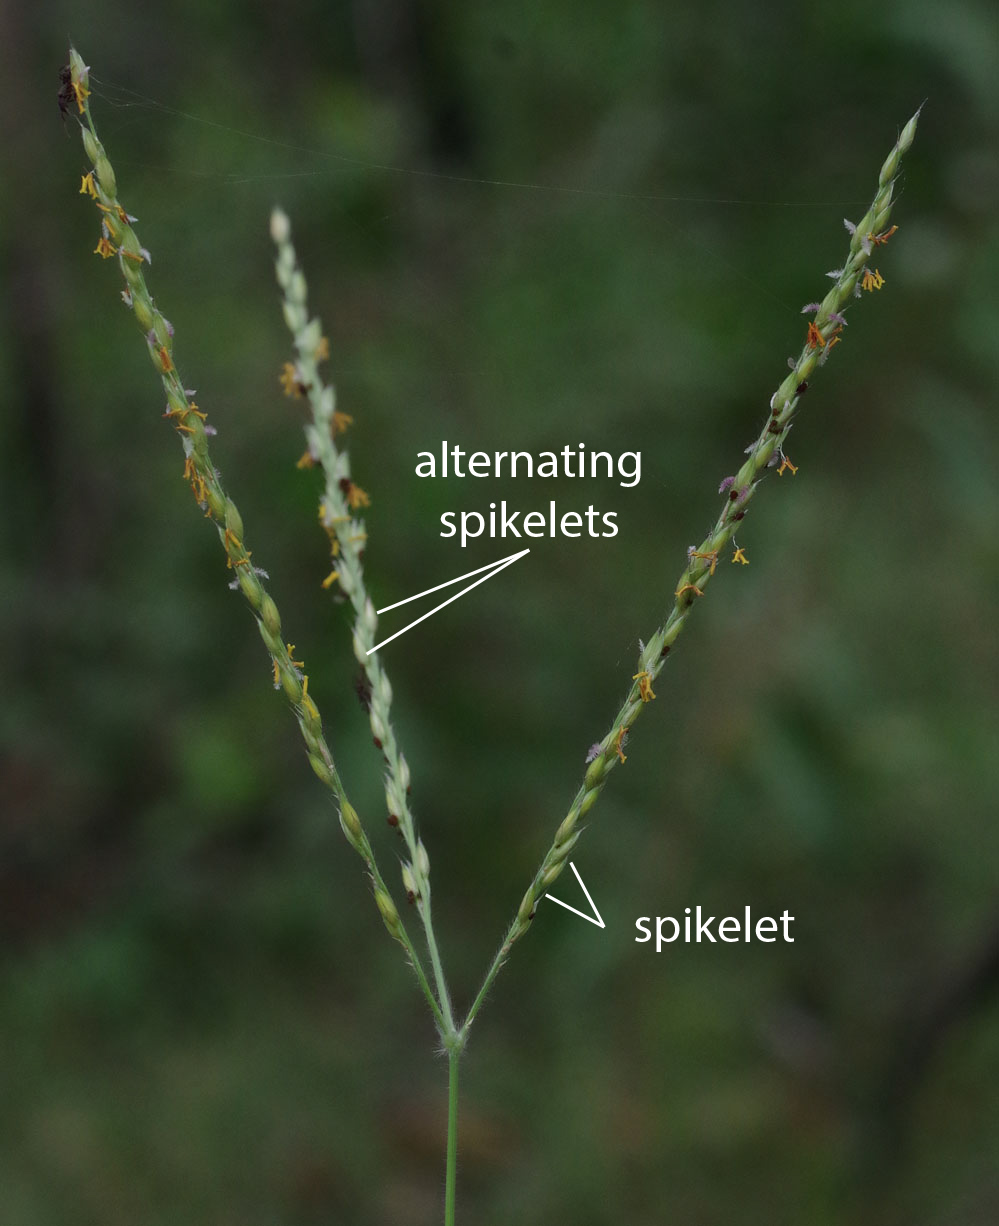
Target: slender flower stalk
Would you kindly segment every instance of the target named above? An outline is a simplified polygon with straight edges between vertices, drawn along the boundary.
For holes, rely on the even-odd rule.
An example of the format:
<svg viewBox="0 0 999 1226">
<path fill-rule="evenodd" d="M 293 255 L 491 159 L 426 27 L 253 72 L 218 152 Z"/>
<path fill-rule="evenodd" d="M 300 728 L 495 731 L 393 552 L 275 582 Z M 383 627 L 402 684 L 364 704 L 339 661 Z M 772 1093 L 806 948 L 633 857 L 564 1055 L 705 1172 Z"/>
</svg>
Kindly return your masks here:
<svg viewBox="0 0 999 1226">
<path fill-rule="evenodd" d="M 889 225 L 895 184 L 902 158 L 914 140 L 919 110 L 908 120 L 880 171 L 878 189 L 867 212 L 857 224 L 844 221 L 851 238 L 844 266 L 827 274 L 835 283 L 820 302 L 808 304 L 802 311 L 812 316 L 799 357 L 789 360 L 790 371 L 770 399 L 768 417 L 738 472 L 720 483 L 724 501 L 713 531 L 698 546 L 690 546 L 685 566 L 678 577 L 665 620 L 641 650 L 630 690 L 603 740 L 591 748 L 585 777 L 524 897 L 465 1020 L 462 1031 L 466 1034 L 514 943 L 529 930 L 539 899 L 560 875 L 581 832 L 580 821 L 594 806 L 611 771 L 628 758 L 623 749 L 628 735 L 647 703 L 656 697 L 651 688 L 694 607 L 703 596 L 729 543 L 733 545 L 732 563 L 749 564 L 744 549 L 736 545 L 733 538 L 769 468 L 776 467 L 779 476 L 797 471 L 783 449 L 810 379 L 842 338 L 847 307 L 863 291 L 879 290 L 885 282 L 879 271 L 870 269 L 867 262 L 875 249 L 885 245 L 898 228 Z"/>
<path fill-rule="evenodd" d="M 456 1188 L 458 1142 L 459 1068 L 462 1051 L 461 1046 L 453 1046 L 448 1050 L 449 1067 L 448 1122 L 445 1187 L 445 1219 L 444 1226 L 455 1226 Z"/>
<path fill-rule="evenodd" d="M 308 318 L 307 286 L 292 243 L 290 221 L 281 209 L 273 210 L 270 230 L 277 249 L 276 276 L 284 297 L 283 312 L 295 346 L 296 360 L 286 364 L 281 381 L 288 395 L 307 398 L 313 418 L 305 427 L 307 449 L 298 464 L 302 467 L 321 466 L 325 488 L 319 506 L 319 520 L 330 541 L 332 570 L 323 582 L 324 587 L 338 586 L 349 600 L 354 613 L 353 650 L 363 673 L 362 699 L 367 707 L 373 739 L 386 764 L 385 792 L 389 824 L 401 834 L 411 858 L 402 865 L 403 884 L 409 901 L 416 906 L 424 927 L 440 1008 L 445 1024 L 443 1040 L 449 1047 L 458 1037 L 431 912 L 430 861 L 422 840 L 418 836 L 410 805 L 410 770 L 397 742 L 391 718 L 392 689 L 376 646 L 377 615 L 365 584 L 362 556 L 367 538 L 363 522 L 353 511 L 369 504 L 368 495 L 352 481 L 347 448 L 337 445 L 336 437 L 345 433 L 353 419 L 336 410 L 335 387 L 321 377 L 320 364 L 329 359 L 329 344 L 318 317 Z"/>
<path fill-rule="evenodd" d="M 241 514 L 226 492 L 210 451 L 209 438 L 214 432 L 191 392 L 184 387 L 173 358 L 173 328 L 156 306 L 147 288 L 143 268 L 152 258 L 140 244 L 131 217 L 119 202 L 116 175 L 99 140 L 89 106 L 88 69 L 74 48 L 70 50 L 70 83 L 81 120 L 82 144 L 94 169 L 82 176 L 80 193 L 92 199 L 101 215 L 101 230 L 95 253 L 106 259 L 116 257 L 126 282 L 122 297 L 145 335 L 148 352 L 167 396 L 165 416 L 181 440 L 184 456 L 183 474 L 201 511 L 214 523 L 235 583 L 250 607 L 271 660 L 274 686 L 283 690 L 294 711 L 313 771 L 334 795 L 344 836 L 366 864 L 377 908 L 390 934 L 403 946 L 441 1029 L 448 1028 L 419 958 L 378 867 L 367 835 L 355 809 L 350 803 L 323 731 L 320 713 L 309 691 L 303 662 L 294 658 L 294 646 L 285 640 L 278 608 L 265 587 L 266 572 L 252 563 Z"/>
</svg>

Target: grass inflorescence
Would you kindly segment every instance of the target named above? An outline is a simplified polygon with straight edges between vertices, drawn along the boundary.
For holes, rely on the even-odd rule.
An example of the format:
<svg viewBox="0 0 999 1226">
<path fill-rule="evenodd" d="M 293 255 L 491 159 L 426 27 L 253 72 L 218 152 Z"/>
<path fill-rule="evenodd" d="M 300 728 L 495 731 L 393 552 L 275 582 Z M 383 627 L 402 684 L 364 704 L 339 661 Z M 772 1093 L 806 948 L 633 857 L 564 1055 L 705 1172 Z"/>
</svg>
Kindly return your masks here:
<svg viewBox="0 0 999 1226">
<path fill-rule="evenodd" d="M 313 771 L 334 795 L 344 836 L 366 864 L 376 905 L 389 933 L 403 946 L 440 1025 L 445 1024 L 418 955 L 380 871 L 362 821 L 349 800 L 324 732 L 320 712 L 308 688 L 308 674 L 286 637 L 278 607 L 266 587 L 266 572 L 254 562 L 239 510 L 226 491 L 210 449 L 211 425 L 180 377 L 174 357 L 174 329 L 156 305 L 146 283 L 144 270 L 152 255 L 141 245 L 134 228 L 135 218 L 120 204 L 116 174 L 98 137 L 89 105 L 88 69 L 74 48 L 70 50 L 70 83 L 81 120 L 82 141 L 93 168 L 82 175 L 80 193 L 92 199 L 100 215 L 100 233 L 94 253 L 105 259 L 116 259 L 125 282 L 122 297 L 144 335 L 148 352 L 166 395 L 165 417 L 180 439 L 183 452 L 183 479 L 189 484 L 197 506 L 215 526 L 230 569 L 257 622 L 259 632 L 269 654 L 274 685 L 283 691 L 295 714 Z"/>
<path fill-rule="evenodd" d="M 452 1007 L 432 921 L 429 855 L 418 836 L 410 802 L 410 769 L 398 745 L 391 717 L 392 688 L 376 647 L 377 614 L 365 584 L 362 557 L 367 539 L 364 523 L 354 513 L 371 502 L 366 492 L 352 480 L 348 452 L 341 442 L 353 420 L 336 409 L 335 387 L 321 377 L 320 365 L 329 359 L 329 342 L 318 318 L 308 316 L 306 281 L 292 245 L 290 223 L 284 211 L 275 208 L 271 218 L 271 234 L 277 249 L 276 276 L 283 295 L 283 313 L 295 347 L 295 360 L 286 364 L 280 380 L 287 394 L 308 400 L 313 418 L 305 428 L 307 448 L 298 464 L 304 468 L 320 466 L 325 483 L 318 509 L 319 522 L 330 541 L 331 570 L 321 585 L 344 593 L 354 612 L 353 651 L 363 674 L 362 699 L 367 708 L 373 740 L 385 763 L 385 791 L 388 823 L 402 836 L 410 858 L 402 865 L 402 879 L 408 902 L 414 905 L 423 923 L 442 1020 L 444 1045 L 454 1044 L 457 1036 Z"/>
<path fill-rule="evenodd" d="M 847 311 L 856 298 L 878 291 L 887 283 L 874 258 L 897 231 L 890 218 L 901 160 L 914 140 L 919 111 L 907 122 L 882 166 L 872 204 L 857 223 L 846 222 L 850 242 L 843 266 L 827 274 L 833 283 L 822 299 L 802 308 L 808 317 L 800 351 L 770 399 L 763 425 L 736 472 L 720 481 L 722 504 L 714 528 L 698 545 L 692 545 L 669 596 L 663 621 L 641 648 L 626 696 L 602 740 L 592 746 L 582 782 L 522 900 L 463 1022 L 456 1020 L 430 912 L 430 861 L 411 810 L 409 767 L 397 743 L 391 717 L 392 689 L 375 647 L 377 617 L 365 583 L 362 559 L 367 533 L 358 512 L 370 502 L 367 493 L 353 481 L 343 437 L 352 419 L 337 410 L 334 386 L 321 373 L 331 351 L 318 319 L 308 314 L 306 282 L 292 245 L 290 222 L 280 209 L 271 218 L 284 315 L 296 351 L 280 377 L 286 394 L 307 399 L 311 413 L 301 467 L 319 467 L 324 480 L 318 520 L 329 541 L 330 569 L 321 585 L 346 597 L 353 611 L 353 649 L 363 673 L 361 688 L 375 744 L 384 756 L 387 821 L 401 836 L 408 856 L 402 867 L 402 886 L 422 922 L 432 972 L 429 977 L 376 862 L 366 830 L 349 799 L 325 735 L 305 669 L 285 635 L 279 611 L 248 546 L 243 520 L 212 459 L 208 418 L 182 382 L 174 360 L 174 330 L 150 296 L 144 273 L 151 256 L 139 242 L 132 217 L 120 203 L 116 176 L 97 134 L 89 104 L 88 68 L 72 49 L 59 98 L 64 111 L 76 108 L 90 169 L 82 175 L 80 192 L 92 200 L 101 216 L 95 254 L 116 261 L 124 279 L 123 299 L 133 313 L 166 396 L 165 417 L 181 441 L 184 477 L 200 510 L 216 529 L 233 582 L 248 602 L 269 655 L 273 682 L 292 706 L 312 768 L 334 797 L 345 837 L 365 863 L 377 908 L 389 932 L 403 947 L 436 1020 L 449 1060 L 449 1098 L 445 1201 L 445 1226 L 455 1223 L 458 1067 L 471 1025 L 514 944 L 530 929 L 540 897 L 558 879 L 611 772 L 627 761 L 626 739 L 644 709 L 657 698 L 655 685 L 680 634 L 722 564 L 749 565 L 747 551 L 735 538 L 768 471 L 793 477 L 798 470 L 784 448 L 810 382 L 844 338 Z"/>
</svg>

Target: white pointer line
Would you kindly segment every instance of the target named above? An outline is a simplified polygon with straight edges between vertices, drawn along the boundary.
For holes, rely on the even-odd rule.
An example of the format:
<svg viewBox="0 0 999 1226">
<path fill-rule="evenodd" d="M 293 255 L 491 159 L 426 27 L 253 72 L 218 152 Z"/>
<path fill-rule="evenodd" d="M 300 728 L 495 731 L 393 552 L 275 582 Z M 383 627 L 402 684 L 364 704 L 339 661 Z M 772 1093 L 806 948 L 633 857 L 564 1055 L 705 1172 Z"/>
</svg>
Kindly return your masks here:
<svg viewBox="0 0 999 1226">
<path fill-rule="evenodd" d="M 468 574 L 475 574 L 484 569 L 490 572 L 484 575 L 387 638 L 366 651 L 366 655 L 372 654 L 473 589 L 531 551 L 526 549 L 486 568 L 481 568 Z M 418 595 L 425 595 L 469 576 L 465 575 L 438 586 Z M 396 604 L 402 604 L 407 602 L 402 600 Z M 398 607 L 393 605 L 386 608 Z"/>
<path fill-rule="evenodd" d="M 488 570 L 493 571 L 509 562 L 515 561 L 530 551 L 526 549 L 489 564 L 430 588 L 377 610 L 379 615 L 459 582 Z"/>
<path fill-rule="evenodd" d="M 585 896 L 593 911 L 595 917 L 586 914 L 547 893 L 543 896 L 551 901 L 556 903 L 579 917 L 591 922 L 603 930 L 606 926 L 592 898 L 574 864 L 570 862 L 570 866 Z"/>
</svg>

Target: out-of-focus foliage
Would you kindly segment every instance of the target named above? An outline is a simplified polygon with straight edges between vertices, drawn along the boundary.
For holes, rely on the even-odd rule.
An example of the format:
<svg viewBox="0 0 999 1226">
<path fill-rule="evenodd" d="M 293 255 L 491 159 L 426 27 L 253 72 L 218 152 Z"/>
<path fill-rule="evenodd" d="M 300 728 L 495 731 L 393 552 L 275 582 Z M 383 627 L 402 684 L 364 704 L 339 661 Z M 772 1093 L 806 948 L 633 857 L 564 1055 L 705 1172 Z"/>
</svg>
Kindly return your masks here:
<svg viewBox="0 0 999 1226">
<path fill-rule="evenodd" d="M 85 164 L 72 119 L 64 135 L 55 102 L 67 31 L 90 63 L 101 130 L 153 261 L 149 284 L 177 329 L 176 360 L 218 429 L 217 453 L 309 672 L 357 806 L 380 822 L 379 762 L 354 695 L 346 617 L 319 588 L 325 561 L 314 476 L 296 471 L 302 414 L 276 384 L 287 346 L 272 279 L 267 213 L 277 198 L 291 214 L 315 306 L 328 326 L 357 479 L 372 495 L 367 573 L 384 604 L 513 551 L 517 542 L 482 541 L 464 551 L 437 536 L 440 512 L 489 504 L 618 511 L 615 541 L 535 541 L 530 557 L 387 649 L 400 732 L 414 767 L 414 800 L 433 859 L 436 910 L 459 1002 L 466 1002 L 633 670 L 638 637 L 652 630 L 686 549 L 714 519 L 717 482 L 733 470 L 803 332 L 800 305 L 821 295 L 899 125 L 928 97 L 895 217 L 901 229 L 877 260 L 888 285 L 856 306 L 846 338 L 810 391 L 792 441 L 799 474 L 762 491 L 739 538 L 753 565 L 725 572 L 679 647 L 576 855 L 608 930 L 543 911 L 477 1023 L 464 1075 L 460 1218 L 490 1225 L 730 1222 L 968 1226 L 999 1218 L 997 968 L 996 353 L 999 78 L 995 10 L 983 0 L 877 5 L 440 2 L 82 4 L 67 0 L 0 13 L 5 110 L 0 359 L 0 623 L 2 627 L 0 1217 L 12 1226 L 435 1222 L 441 1195 L 444 1077 L 430 1024 L 310 771 L 212 533 L 195 512 L 141 340 L 119 302 L 115 268 L 96 259 L 94 210 L 75 193 Z M 642 484 L 419 481 L 415 454 L 446 439 L 472 450 L 594 447 L 643 453 Z M 632 942 L 634 919 L 700 904 L 712 913 L 792 911 L 794 946 L 675 947 L 661 957 Z"/>
</svg>

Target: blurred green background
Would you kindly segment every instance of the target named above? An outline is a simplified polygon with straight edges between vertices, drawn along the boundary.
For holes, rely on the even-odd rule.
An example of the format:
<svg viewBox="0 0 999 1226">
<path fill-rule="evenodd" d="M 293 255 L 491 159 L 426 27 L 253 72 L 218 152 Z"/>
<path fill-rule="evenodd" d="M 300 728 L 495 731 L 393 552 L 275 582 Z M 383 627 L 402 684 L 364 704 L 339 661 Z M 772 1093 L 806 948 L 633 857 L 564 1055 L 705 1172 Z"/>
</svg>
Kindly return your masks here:
<svg viewBox="0 0 999 1226">
<path fill-rule="evenodd" d="M 739 538 L 753 565 L 724 571 L 674 655 L 574 858 L 608 925 L 603 932 L 547 905 L 495 987 L 464 1063 L 459 1215 L 464 1224 L 984 1224 L 999 1221 L 997 797 L 997 431 L 999 30 L 992 3 L 612 3 L 425 0 L 140 5 L 66 2 L 0 8 L 3 91 L 0 596 L 3 688 L 0 782 L 0 1218 L 6 1226 L 425 1224 L 441 1218 L 445 1071 L 425 1009 L 338 831 L 210 528 L 196 515 L 141 339 L 119 301 L 116 267 L 95 258 L 95 211 L 77 192 L 85 155 L 55 104 L 68 33 L 93 69 L 93 112 L 152 260 L 150 286 L 177 330 L 175 359 L 219 432 L 215 451 L 310 676 L 348 785 L 396 879 L 375 751 L 355 696 L 346 615 L 319 587 L 327 556 L 315 519 L 317 475 L 295 471 L 304 413 L 276 383 L 288 350 L 272 274 L 267 212 L 284 203 L 327 331 L 357 479 L 370 493 L 368 580 L 385 604 L 520 548 L 485 539 L 464 550 L 438 536 L 441 511 L 512 505 L 618 511 L 616 540 L 535 541 L 530 557 L 386 649 L 456 1000 L 465 1006 L 621 697 L 690 544 L 714 522 L 718 480 L 734 470 L 805 330 L 799 306 L 822 295 L 899 127 L 928 96 L 881 267 L 888 285 L 856 305 L 844 343 L 813 385 L 791 442 L 797 477 L 766 483 Z M 473 450 L 587 447 L 643 452 L 642 484 L 419 481 L 415 454 L 446 439 Z M 794 914 L 794 945 L 672 948 L 661 956 L 633 942 L 635 918 L 694 907 Z"/>
</svg>

